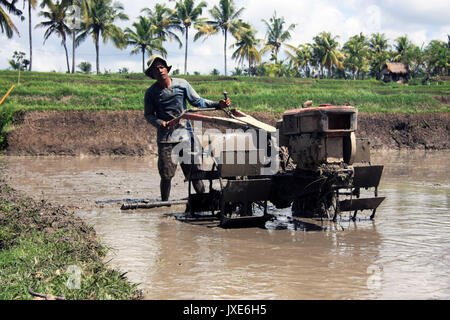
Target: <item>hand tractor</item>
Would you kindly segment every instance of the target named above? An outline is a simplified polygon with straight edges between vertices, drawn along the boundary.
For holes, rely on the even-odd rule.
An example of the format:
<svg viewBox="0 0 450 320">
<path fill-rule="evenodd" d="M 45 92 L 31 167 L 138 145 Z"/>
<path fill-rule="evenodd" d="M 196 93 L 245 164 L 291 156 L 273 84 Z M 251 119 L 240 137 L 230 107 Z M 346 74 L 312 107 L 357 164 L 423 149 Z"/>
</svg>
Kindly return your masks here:
<svg viewBox="0 0 450 320">
<path fill-rule="evenodd" d="M 383 169 L 383 165 L 372 165 L 370 159 L 370 141 L 366 138 L 356 136 L 358 111 L 353 106 L 336 106 L 325 104 L 315 107 L 310 102 L 303 104 L 303 108 L 285 111 L 275 127 L 262 122 L 243 112 L 235 109 L 223 109 L 226 116 L 222 117 L 201 114 L 206 109 L 189 109 L 176 119 L 172 120 L 173 124 L 183 119 L 210 123 L 233 129 L 221 134 L 208 133 L 209 129 L 202 133 L 202 144 L 199 152 L 202 160 L 202 170 L 190 173 L 186 178 L 188 183 L 187 213 L 191 218 L 199 217 L 207 211 L 218 218 L 222 227 L 242 226 L 263 223 L 272 217 L 269 209 L 268 202 L 278 209 L 291 207 L 293 217 L 307 218 L 326 218 L 336 221 L 338 215 L 344 212 L 351 212 L 351 219 L 355 221 L 358 211 L 371 210 L 370 220 L 374 218 L 376 209 L 385 198 L 378 196 L 378 188 Z M 196 193 L 192 191 L 192 183 L 196 180 L 202 180 L 210 186 L 205 193 Z"/>
</svg>

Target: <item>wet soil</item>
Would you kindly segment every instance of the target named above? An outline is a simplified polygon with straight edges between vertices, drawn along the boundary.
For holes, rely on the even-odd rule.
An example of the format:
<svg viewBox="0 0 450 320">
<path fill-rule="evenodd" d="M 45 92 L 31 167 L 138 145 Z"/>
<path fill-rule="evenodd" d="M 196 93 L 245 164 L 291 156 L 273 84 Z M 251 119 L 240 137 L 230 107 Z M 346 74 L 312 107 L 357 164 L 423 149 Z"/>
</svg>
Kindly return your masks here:
<svg viewBox="0 0 450 320">
<path fill-rule="evenodd" d="M 7 155 L 14 155 L 117 155 L 140 156 L 155 155 L 157 151 L 155 128 L 147 123 L 143 116 L 143 111 L 32 111 L 15 115 L 14 129 L 7 138 Z M 450 148 L 450 113 L 402 114 L 369 114 L 359 113 L 357 137 L 369 137 L 374 149 L 416 149 L 439 150 Z M 248 113 L 257 119 L 266 123 L 273 125 L 281 118 L 280 114 L 259 111 Z M 209 123 L 204 128 L 213 126 Z"/>
<path fill-rule="evenodd" d="M 184 214 L 184 206 L 124 211 L 119 208 L 124 199 L 159 198 L 159 178 L 155 157 L 0 157 L 6 182 L 29 195 L 73 208 L 78 216 L 94 227 L 102 242 L 111 249 L 106 258 L 116 267 L 125 272 L 131 281 L 139 284 L 147 299 L 400 299 L 448 299 L 450 295 L 448 284 L 450 280 L 450 221 L 449 172 L 446 167 L 450 157 L 447 151 L 376 151 L 373 156 L 373 163 L 386 165 L 378 192 L 387 199 L 378 208 L 374 222 L 368 219 L 370 212 L 360 212 L 355 223 L 345 215 L 340 216 L 337 223 L 310 219 L 303 220 L 298 224 L 293 223 L 289 208 L 281 210 L 270 209 L 277 219 L 267 223 L 265 228 L 222 229 L 218 227 L 218 221 L 189 221 L 175 218 Z M 187 196 L 187 185 L 179 168 L 173 181 L 171 199 L 179 199 Z"/>
</svg>

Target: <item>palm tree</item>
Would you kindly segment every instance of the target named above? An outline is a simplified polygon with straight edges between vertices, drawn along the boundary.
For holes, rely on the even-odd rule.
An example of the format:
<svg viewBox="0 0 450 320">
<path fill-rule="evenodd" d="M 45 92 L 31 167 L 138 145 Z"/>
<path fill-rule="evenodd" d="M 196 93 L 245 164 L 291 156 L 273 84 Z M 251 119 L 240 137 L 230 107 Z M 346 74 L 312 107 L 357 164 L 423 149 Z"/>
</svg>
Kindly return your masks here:
<svg viewBox="0 0 450 320">
<path fill-rule="evenodd" d="M 427 66 L 427 72 L 436 75 L 442 75 L 449 74 L 450 70 L 450 49 L 447 43 L 437 40 L 432 40 L 428 45 L 425 50 L 425 59 Z"/>
<path fill-rule="evenodd" d="M 134 22 L 133 26 L 135 30 L 128 28 L 125 29 L 125 33 L 128 39 L 128 44 L 134 46 L 134 48 L 131 52 L 136 55 L 140 50 L 142 53 L 142 67 L 144 73 L 145 67 L 144 61 L 145 57 L 145 52 L 147 51 L 151 54 L 153 54 L 153 49 L 164 55 L 168 54 L 162 46 L 162 38 L 156 37 L 150 21 L 147 17 L 140 16 L 138 22 Z"/>
<path fill-rule="evenodd" d="M 383 34 L 377 33 L 373 33 L 369 42 L 369 48 L 371 49 L 372 53 L 380 53 L 384 52 L 389 49 L 388 41 L 385 37 L 384 32 Z"/>
<path fill-rule="evenodd" d="M 82 1 L 84 0 L 70 0 L 72 7 L 69 7 L 69 12 L 68 12 L 70 24 L 69 27 L 71 28 L 72 42 L 72 68 L 71 72 L 74 73 L 76 72 L 75 67 L 75 50 L 76 48 L 80 43 L 76 41 L 76 37 L 81 28 L 81 9 Z"/>
<path fill-rule="evenodd" d="M 218 33 L 220 30 L 224 36 L 224 74 L 227 75 L 227 37 L 229 31 L 239 42 L 240 38 L 240 33 L 245 31 L 245 26 L 239 18 L 245 8 L 237 9 L 234 3 L 234 0 L 220 0 L 219 7 L 216 4 L 210 11 L 213 20 L 208 20 L 202 29 L 201 27 L 196 35 L 195 40 L 202 36 L 209 36 Z"/>
<path fill-rule="evenodd" d="M 308 44 L 301 44 L 297 47 L 288 44 L 285 46 L 289 49 L 285 51 L 285 52 L 297 70 L 297 73 L 300 75 L 299 69 L 304 69 L 306 77 L 310 77 L 310 66 L 312 63 L 313 57 L 312 48 L 312 44 L 306 43 Z"/>
<path fill-rule="evenodd" d="M 250 24 L 243 23 L 241 27 L 240 39 L 236 43 L 231 46 L 237 49 L 232 53 L 232 58 L 237 60 L 238 64 L 243 64 L 244 60 L 248 60 L 248 74 L 251 75 L 251 70 L 253 65 L 261 62 L 261 55 L 257 48 L 257 46 L 263 41 L 260 39 L 256 39 L 256 30 L 252 29 Z"/>
<path fill-rule="evenodd" d="M 171 15 L 175 13 L 173 10 L 168 8 L 163 4 L 156 4 L 153 11 L 149 8 L 145 8 L 140 11 L 142 12 L 146 12 L 149 20 L 151 24 L 151 27 L 157 37 L 161 38 L 164 43 L 167 39 L 171 40 L 174 39 L 179 45 L 181 49 L 182 46 L 182 42 L 175 32 L 171 31 L 174 30 L 183 31 L 179 24 L 178 25 Z"/>
<path fill-rule="evenodd" d="M 407 35 L 399 37 L 395 40 L 396 42 L 394 45 L 396 52 L 396 53 L 393 58 L 394 61 L 398 61 L 404 63 L 409 71 L 412 64 L 412 61 L 414 57 L 415 45 L 408 39 Z"/>
<path fill-rule="evenodd" d="M 409 59 L 409 51 L 413 46 L 412 42 L 410 41 L 406 35 L 400 37 L 395 40 L 396 42 L 394 45 L 396 52 L 397 50 L 397 54 L 394 58 L 395 61 L 399 61 L 407 63 Z"/>
<path fill-rule="evenodd" d="M 175 10 L 173 11 L 172 18 L 179 27 L 181 31 L 185 36 L 185 57 L 184 74 L 187 74 L 187 60 L 189 33 L 189 29 L 191 26 L 198 27 L 205 20 L 200 17 L 202 13 L 204 8 L 207 7 L 207 3 L 204 0 L 197 5 L 195 5 L 195 0 L 178 0 L 175 5 Z"/>
<path fill-rule="evenodd" d="M 370 62 L 372 75 L 373 73 L 378 81 L 381 79 L 381 72 L 385 64 L 389 61 L 390 55 L 388 51 L 389 47 L 388 40 L 386 39 L 384 34 L 374 33 L 369 41 L 369 46 L 371 55 Z"/>
<path fill-rule="evenodd" d="M 127 43 L 125 35 L 119 27 L 114 24 L 118 20 L 128 20 L 128 16 L 121 12 L 124 8 L 122 4 L 118 2 L 112 3 L 112 0 L 84 0 L 82 3 L 82 9 L 84 21 L 85 22 L 84 31 L 77 37 L 77 43 L 78 43 L 86 38 L 88 34 L 91 34 L 95 44 L 96 54 L 96 71 L 98 75 L 100 73 L 99 56 L 99 47 L 100 35 L 103 39 L 105 44 L 108 40 L 112 40 L 115 46 L 119 48 L 123 48 L 126 47 Z"/>
<path fill-rule="evenodd" d="M 334 37 L 328 32 L 322 32 L 313 38 L 314 42 L 314 54 L 320 65 L 321 73 L 323 76 L 323 67 L 326 67 L 328 70 L 328 76 L 330 79 L 331 75 L 332 67 L 334 66 L 340 69 L 343 69 L 343 62 L 345 59 L 344 55 L 336 48 L 340 45 L 337 41 L 338 36 Z"/>
<path fill-rule="evenodd" d="M 263 19 L 262 21 L 265 23 L 267 30 L 266 36 L 267 36 L 266 46 L 263 48 L 263 52 L 271 51 L 272 55 L 271 60 L 277 61 L 278 53 L 280 49 L 284 42 L 285 42 L 291 38 L 290 32 L 294 30 L 297 24 L 291 24 L 285 29 L 284 25 L 285 23 L 284 17 L 277 18 L 275 11 L 273 15 L 269 20 L 269 22 Z"/>
<path fill-rule="evenodd" d="M 344 44 L 343 49 L 346 58 L 345 61 L 345 66 L 349 68 L 353 75 L 353 80 L 359 79 L 360 72 L 367 70 L 368 59 L 369 49 L 368 43 L 364 35 L 361 33 L 352 37 Z"/>
<path fill-rule="evenodd" d="M 67 67 L 67 72 L 70 73 L 68 54 L 66 42 L 67 36 L 70 30 L 65 21 L 66 15 L 66 11 L 69 5 L 69 1 L 65 0 L 58 1 L 55 3 L 51 0 L 46 0 L 44 5 L 48 7 L 48 11 L 40 11 L 38 15 L 48 19 L 36 25 L 36 28 L 40 27 L 47 28 L 44 35 L 44 42 L 54 33 L 62 39 L 62 44 L 65 50 Z"/>
<path fill-rule="evenodd" d="M 2 33 L 6 33 L 6 34 L 8 38 L 12 38 L 14 32 L 16 32 L 19 36 L 19 31 L 3 8 L 4 8 L 10 13 L 14 15 L 19 16 L 23 19 L 22 15 L 22 11 L 16 8 L 16 4 L 18 0 L 14 0 L 8 1 L 4 0 L 0 0 L 0 26 Z"/>
<path fill-rule="evenodd" d="M 37 1 L 38 0 L 24 0 L 24 6 L 26 1 L 27 3 L 28 1 L 28 16 L 29 24 L 28 22 L 29 30 L 29 45 L 30 49 L 29 60 L 29 71 L 33 70 L 32 69 L 32 28 L 31 11 L 32 9 L 36 9 Z"/>
</svg>

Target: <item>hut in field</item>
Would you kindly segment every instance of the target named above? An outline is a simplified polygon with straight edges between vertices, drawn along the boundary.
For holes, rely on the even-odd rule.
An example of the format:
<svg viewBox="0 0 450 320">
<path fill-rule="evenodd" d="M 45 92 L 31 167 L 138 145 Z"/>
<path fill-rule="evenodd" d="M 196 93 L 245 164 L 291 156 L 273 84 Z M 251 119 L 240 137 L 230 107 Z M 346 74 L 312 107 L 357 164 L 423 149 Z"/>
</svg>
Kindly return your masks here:
<svg viewBox="0 0 450 320">
<path fill-rule="evenodd" d="M 408 78 L 409 72 L 406 65 L 404 63 L 398 62 L 389 62 L 385 64 L 381 73 L 382 79 L 386 82 L 394 81 L 398 83 L 406 83 L 408 82 Z"/>
</svg>

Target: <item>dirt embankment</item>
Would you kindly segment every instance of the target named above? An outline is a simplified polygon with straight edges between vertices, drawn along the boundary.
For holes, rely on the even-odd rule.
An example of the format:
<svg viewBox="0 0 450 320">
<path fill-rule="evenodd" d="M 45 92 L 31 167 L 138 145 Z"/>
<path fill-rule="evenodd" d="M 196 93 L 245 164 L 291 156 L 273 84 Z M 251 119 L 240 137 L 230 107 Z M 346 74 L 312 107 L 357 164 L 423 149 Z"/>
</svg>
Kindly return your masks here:
<svg viewBox="0 0 450 320">
<path fill-rule="evenodd" d="M 100 155 L 119 155 L 142 156 L 156 154 L 156 130 L 145 121 L 142 111 L 34 111 L 17 115 L 14 124 L 15 128 L 8 137 L 8 145 L 7 154 L 12 155 L 79 155 L 83 154 Z M 450 113 L 406 114 L 369 114 L 359 113 L 357 136 L 370 138 L 373 148 L 378 149 L 450 149 Z M 250 114 L 261 121 L 274 125 L 281 115 L 267 112 L 251 112 Z"/>
</svg>

